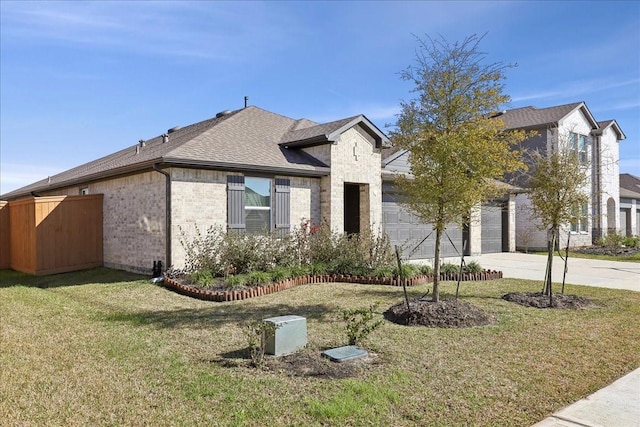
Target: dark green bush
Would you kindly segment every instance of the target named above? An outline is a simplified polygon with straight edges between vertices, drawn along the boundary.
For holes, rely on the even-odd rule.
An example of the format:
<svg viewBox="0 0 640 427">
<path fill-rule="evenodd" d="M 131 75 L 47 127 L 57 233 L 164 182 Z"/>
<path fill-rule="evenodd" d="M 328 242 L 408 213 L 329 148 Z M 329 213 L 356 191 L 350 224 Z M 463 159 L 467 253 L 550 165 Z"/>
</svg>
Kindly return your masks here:
<svg viewBox="0 0 640 427">
<path fill-rule="evenodd" d="M 275 267 L 270 273 L 271 279 L 274 283 L 275 282 L 281 281 L 289 278 L 293 276 L 290 269 L 281 267 Z"/>
<path fill-rule="evenodd" d="M 483 269 L 478 262 L 474 261 L 471 261 L 471 262 L 465 265 L 463 271 L 469 273 L 480 273 L 485 270 L 483 270 Z"/>
<path fill-rule="evenodd" d="M 445 263 L 440 266 L 440 273 L 450 274 L 454 273 L 458 273 L 460 269 L 460 266 L 452 263 Z"/>
<path fill-rule="evenodd" d="M 269 273 L 260 271 L 253 271 L 249 273 L 248 272 L 246 284 L 250 286 L 262 286 L 270 283 L 273 276 Z"/>
<path fill-rule="evenodd" d="M 225 285 L 230 288 L 239 288 L 245 286 L 247 283 L 247 275 L 243 274 L 238 274 L 240 275 L 232 275 L 228 276 L 225 282 Z"/>
<path fill-rule="evenodd" d="M 419 273 L 423 275 L 428 275 L 433 273 L 433 268 L 429 265 L 420 265 L 419 269 Z"/>
<path fill-rule="evenodd" d="M 215 281 L 214 277 L 210 269 L 204 268 L 205 269 L 198 270 L 194 272 L 189 275 L 191 281 L 197 285 L 205 287 L 213 285 Z"/>
<path fill-rule="evenodd" d="M 394 271 L 393 267 L 388 266 L 384 266 L 386 267 L 379 267 L 375 269 L 372 273 L 374 277 L 381 278 L 389 278 L 393 277 Z"/>
<path fill-rule="evenodd" d="M 623 245 L 628 248 L 634 248 L 638 247 L 640 239 L 640 236 L 627 236 L 623 238 Z"/>
<path fill-rule="evenodd" d="M 413 278 L 419 273 L 420 267 L 414 264 L 403 264 L 400 271 L 396 266 L 393 270 L 393 277 L 409 278 Z"/>
<path fill-rule="evenodd" d="M 309 273 L 315 275 L 324 275 L 328 274 L 329 269 L 327 265 L 323 263 L 319 262 L 315 263 L 310 264 Z"/>
</svg>

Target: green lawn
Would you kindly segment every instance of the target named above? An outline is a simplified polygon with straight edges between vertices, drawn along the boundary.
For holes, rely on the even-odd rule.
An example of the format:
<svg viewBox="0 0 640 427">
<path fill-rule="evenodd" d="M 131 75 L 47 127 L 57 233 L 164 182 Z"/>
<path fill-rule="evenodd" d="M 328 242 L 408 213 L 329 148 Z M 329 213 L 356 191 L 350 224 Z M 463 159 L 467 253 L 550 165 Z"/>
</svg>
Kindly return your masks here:
<svg viewBox="0 0 640 427">
<path fill-rule="evenodd" d="M 343 380 L 291 376 L 285 372 L 263 371 L 248 367 L 244 354 L 248 343 L 241 327 L 244 321 L 288 314 L 307 316 L 309 348 L 312 352 L 347 344 L 340 309 L 366 306 L 380 300 L 382 310 L 402 299 L 402 288 L 349 284 L 317 284 L 300 286 L 280 293 L 239 302 L 219 303 L 199 301 L 170 292 L 140 276 L 104 269 L 96 270 L 38 278 L 0 270 L 0 424 L 14 426 L 91 426 L 306 425 L 423 425 L 427 426 L 486 425 L 530 426 L 554 411 L 593 392 L 640 366 L 640 293 L 568 285 L 566 291 L 590 298 L 600 308 L 577 311 L 541 310 L 522 307 L 499 299 L 506 292 L 539 290 L 539 282 L 509 279 L 461 284 L 461 298 L 495 315 L 499 322 L 493 326 L 469 329 L 433 329 L 401 326 L 387 322 L 372 334 L 366 345 L 376 360 L 358 377 Z M 455 292 L 455 283 L 443 283 L 442 291 L 446 297 Z M 412 296 L 424 295 L 427 286 L 410 289 Z"/>
<path fill-rule="evenodd" d="M 609 261 L 632 262 L 640 262 L 640 253 L 636 253 L 629 255 L 621 255 L 613 256 L 615 255 L 597 254 L 591 254 L 569 251 L 569 258 L 576 258 L 593 259 Z M 547 256 L 547 252 L 538 251 L 530 252 L 529 253 L 541 255 Z M 561 253 L 564 258 L 565 252 L 563 250 Z M 554 255 L 558 255 L 558 251 L 554 251 Z"/>
</svg>

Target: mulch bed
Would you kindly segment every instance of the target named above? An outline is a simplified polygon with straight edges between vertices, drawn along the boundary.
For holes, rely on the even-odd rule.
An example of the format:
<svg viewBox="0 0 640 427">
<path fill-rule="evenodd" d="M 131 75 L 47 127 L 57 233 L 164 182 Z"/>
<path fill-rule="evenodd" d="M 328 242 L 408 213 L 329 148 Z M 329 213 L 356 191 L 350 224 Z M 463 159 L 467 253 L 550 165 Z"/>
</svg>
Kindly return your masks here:
<svg viewBox="0 0 640 427">
<path fill-rule="evenodd" d="M 304 284 L 327 283 L 336 282 L 403 286 L 403 281 L 406 286 L 417 286 L 433 281 L 433 274 L 416 276 L 409 279 L 371 277 L 367 276 L 341 275 L 301 276 L 262 286 L 236 288 L 232 289 L 218 285 L 211 287 L 201 287 L 188 282 L 182 277 L 174 277 L 164 276 L 163 285 L 167 288 L 183 295 L 199 299 L 219 302 L 232 301 L 237 301 L 270 294 Z M 474 281 L 499 279 L 503 277 L 503 272 L 486 270 L 479 273 L 463 273 L 459 276 L 461 281 Z M 458 281 L 458 273 L 444 273 L 439 276 L 441 281 Z"/>
<path fill-rule="evenodd" d="M 290 355 L 275 357 L 267 357 L 265 363 L 266 369 L 274 372 L 286 373 L 289 375 L 299 377 L 314 377 L 328 379 L 341 379 L 361 376 L 378 362 L 376 354 L 370 352 L 367 357 L 342 363 L 332 362 L 327 358 L 322 356 L 321 352 L 305 349 Z"/>
<path fill-rule="evenodd" d="M 534 293 L 511 293 L 503 295 L 501 299 L 528 307 L 543 308 L 570 309 L 581 309 L 597 307 L 593 302 L 586 298 L 574 295 L 554 294 L 552 299 L 553 303 L 551 306 L 549 296 L 539 292 Z"/>
<path fill-rule="evenodd" d="M 587 247 L 574 248 L 570 250 L 578 253 L 596 255 L 607 255 L 621 257 L 630 257 L 639 253 L 640 253 L 640 248 L 632 248 L 622 247 L 617 249 L 598 246 L 591 246 Z"/>
<path fill-rule="evenodd" d="M 471 304 L 460 300 L 441 300 L 435 303 L 431 299 L 421 298 L 409 301 L 409 311 L 405 301 L 404 301 L 389 308 L 384 314 L 385 318 L 390 321 L 399 324 L 413 326 L 422 326 L 442 328 L 463 328 L 489 325 L 495 323 L 497 319 Z"/>
</svg>

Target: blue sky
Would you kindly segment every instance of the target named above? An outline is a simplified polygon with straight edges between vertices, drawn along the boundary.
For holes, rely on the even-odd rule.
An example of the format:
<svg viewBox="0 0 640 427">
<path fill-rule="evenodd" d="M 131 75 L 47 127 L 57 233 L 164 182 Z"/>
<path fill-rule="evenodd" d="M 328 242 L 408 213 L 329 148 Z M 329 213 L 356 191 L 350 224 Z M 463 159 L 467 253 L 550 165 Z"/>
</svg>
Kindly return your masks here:
<svg viewBox="0 0 640 427">
<path fill-rule="evenodd" d="M 242 108 L 245 94 L 253 105 L 294 118 L 303 117 L 322 122 L 363 113 L 383 130 L 394 121 L 401 100 L 411 99 L 410 85 L 400 80 L 398 73 L 414 62 L 417 36 L 442 36 L 452 43 L 472 34 L 486 34 L 480 46 L 490 62 L 518 63 L 518 67 L 507 70 L 506 91 L 513 100 L 506 108 L 529 106 L 545 107 L 584 100 L 597 120 L 616 119 L 628 138 L 620 144 L 620 171 L 640 176 L 640 2 L 636 1 L 363 2 L 30 2 L 1 0 L 0 7 L 0 194 L 159 135 L 177 124 L 182 126 L 215 116 L 221 110 Z"/>
</svg>

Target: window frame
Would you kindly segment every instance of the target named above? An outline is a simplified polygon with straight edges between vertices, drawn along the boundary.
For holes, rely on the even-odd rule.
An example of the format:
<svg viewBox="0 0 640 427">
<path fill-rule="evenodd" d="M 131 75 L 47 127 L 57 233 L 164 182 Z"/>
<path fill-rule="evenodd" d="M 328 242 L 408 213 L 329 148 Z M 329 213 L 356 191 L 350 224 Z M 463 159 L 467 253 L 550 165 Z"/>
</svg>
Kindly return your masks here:
<svg viewBox="0 0 640 427">
<path fill-rule="evenodd" d="M 579 133 L 573 132 L 569 132 L 569 151 L 577 155 L 577 156 L 581 165 L 587 164 L 589 158 L 588 155 L 588 141 L 587 136 Z"/>
<path fill-rule="evenodd" d="M 588 234 L 588 203 L 584 203 L 579 207 L 580 213 L 578 219 L 570 224 L 570 232 L 574 234 Z"/>
<path fill-rule="evenodd" d="M 274 230 L 273 212 L 274 190 L 274 180 L 275 179 L 261 176 L 245 175 L 244 179 L 245 185 L 245 199 L 244 210 L 245 232 L 252 234 L 260 234 L 264 229 L 260 231 L 247 231 L 247 219 L 249 211 L 268 211 L 268 222 L 266 230 L 270 232 Z M 258 181 L 267 182 L 269 186 L 268 193 L 268 206 L 259 206 L 249 205 L 248 202 L 250 198 L 247 193 L 247 189 L 252 188 L 248 185 L 250 181 Z M 252 189 L 257 195 L 265 197 L 265 196 Z"/>
</svg>

